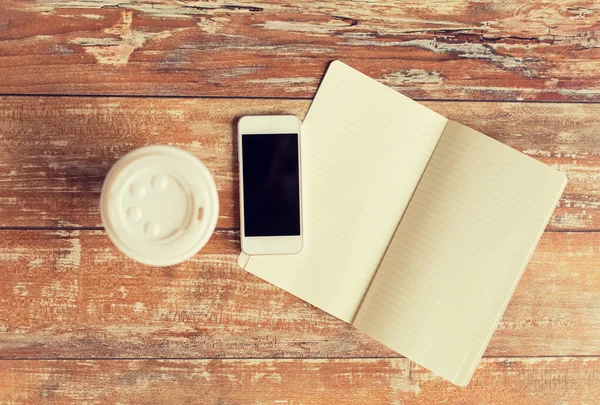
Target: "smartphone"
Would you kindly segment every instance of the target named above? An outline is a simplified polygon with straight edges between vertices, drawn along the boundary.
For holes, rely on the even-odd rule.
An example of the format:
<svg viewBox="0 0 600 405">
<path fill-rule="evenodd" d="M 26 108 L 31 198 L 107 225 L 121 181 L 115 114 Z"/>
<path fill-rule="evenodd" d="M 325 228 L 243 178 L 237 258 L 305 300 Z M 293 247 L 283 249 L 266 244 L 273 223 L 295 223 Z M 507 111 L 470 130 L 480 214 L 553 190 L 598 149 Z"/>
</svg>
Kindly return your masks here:
<svg viewBox="0 0 600 405">
<path fill-rule="evenodd" d="M 245 116 L 238 121 L 238 153 L 240 177 L 241 245 L 244 252 L 249 255 L 292 254 L 300 252 L 303 245 L 302 218 L 301 165 L 300 157 L 301 133 L 301 122 L 297 117 L 288 115 L 276 116 Z"/>
</svg>

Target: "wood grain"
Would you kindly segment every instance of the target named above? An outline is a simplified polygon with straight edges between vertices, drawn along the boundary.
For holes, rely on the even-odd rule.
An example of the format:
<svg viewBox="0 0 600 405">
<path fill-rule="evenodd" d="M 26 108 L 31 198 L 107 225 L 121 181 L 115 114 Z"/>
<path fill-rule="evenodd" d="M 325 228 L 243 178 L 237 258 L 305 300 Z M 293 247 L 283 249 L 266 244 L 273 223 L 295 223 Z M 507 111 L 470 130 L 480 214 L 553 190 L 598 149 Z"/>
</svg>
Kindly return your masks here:
<svg viewBox="0 0 600 405">
<path fill-rule="evenodd" d="M 16 0 L 0 2 L 0 95 L 0 142 L 0 404 L 142 403 L 271 404 L 518 404 L 593 404 L 600 398 L 600 181 L 600 104 L 600 87 L 599 6 L 589 1 L 555 0 L 545 2 L 448 0 L 443 2 L 372 0 L 293 1 L 155 0 Z M 329 62 L 340 59 L 411 97 L 426 100 L 427 106 L 567 173 L 570 181 L 548 227 L 549 232 L 544 236 L 468 388 L 454 387 L 333 317 L 236 267 L 239 249 L 236 152 L 233 129 L 237 117 L 248 114 L 289 113 L 304 116 Z M 103 178 L 114 161 L 138 146 L 166 143 L 186 148 L 203 160 L 216 178 L 220 196 L 219 229 L 204 250 L 191 261 L 166 269 L 135 264 L 118 253 L 99 226 L 98 199 Z M 497 101 L 545 101 L 541 104 Z M 160 96 L 156 98 L 104 96 Z M 180 97 L 235 97 L 239 99 Z"/>
<path fill-rule="evenodd" d="M 600 9 L 591 2 L 558 0 L 540 3 L 524 3 L 518 0 L 479 2 L 456 0 L 434 3 L 418 0 L 396 2 L 384 0 L 360 1 L 226 1 L 141 0 L 133 1 L 95 0 L 18 0 L 2 2 L 0 11 L 0 94 L 186 95 L 294 97 L 312 97 L 330 60 L 338 58 L 414 98 L 429 99 L 547 100 L 600 101 L 600 54 L 597 35 Z"/>
<path fill-rule="evenodd" d="M 509 405 L 531 403 L 539 405 L 574 404 L 596 404 L 600 382 L 600 359 L 596 357 L 578 358 L 542 358 L 485 359 L 476 372 L 470 385 L 464 388 L 453 386 L 403 359 L 283 360 L 140 360 L 114 361 L 0 361 L 0 404 L 70 404 L 75 403 L 98 404 L 181 404 L 200 403 L 209 405 L 232 404 L 321 404 L 352 405 L 366 403 L 374 405 L 440 403 L 452 405 L 483 404 Z"/>
<path fill-rule="evenodd" d="M 108 98 L 76 97 L 1 97 L 0 102 L 0 227 L 96 227 L 101 225 L 98 209 L 100 191 L 103 179 L 111 165 L 128 151 L 144 145 L 169 143 L 189 150 L 205 162 L 216 178 L 221 203 L 218 227 L 225 229 L 238 229 L 237 165 L 234 129 L 236 118 L 247 114 L 288 113 L 305 116 L 310 101 L 297 100 L 247 99 Z M 597 129 L 600 125 L 600 105 L 590 104 L 448 102 L 427 102 L 427 106 L 567 173 L 569 182 L 548 229 L 553 230 L 600 230 L 600 147 L 597 141 Z"/>
<path fill-rule="evenodd" d="M 398 355 L 341 321 L 238 268 L 236 262 L 239 249 L 237 232 L 218 231 L 204 250 L 191 261 L 175 267 L 153 268 L 134 263 L 117 252 L 103 231 L 8 231 L 4 230 L 0 247 L 0 358 L 253 358 L 394 357 Z M 600 253 L 598 233 L 545 233 L 485 356 L 541 356 L 600 355 Z"/>
</svg>

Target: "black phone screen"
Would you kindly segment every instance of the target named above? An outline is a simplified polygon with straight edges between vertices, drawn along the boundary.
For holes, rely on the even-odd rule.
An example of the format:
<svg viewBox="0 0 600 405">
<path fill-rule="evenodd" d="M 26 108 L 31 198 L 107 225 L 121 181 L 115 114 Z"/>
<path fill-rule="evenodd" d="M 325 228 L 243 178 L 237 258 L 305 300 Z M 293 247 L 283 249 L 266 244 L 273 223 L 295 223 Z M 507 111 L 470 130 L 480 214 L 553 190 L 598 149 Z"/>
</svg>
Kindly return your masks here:
<svg viewBox="0 0 600 405">
<path fill-rule="evenodd" d="M 300 184 L 299 161 L 299 134 L 287 134 L 242 135 L 243 188 L 245 237 L 269 236 L 285 236 L 300 235 Z"/>
</svg>

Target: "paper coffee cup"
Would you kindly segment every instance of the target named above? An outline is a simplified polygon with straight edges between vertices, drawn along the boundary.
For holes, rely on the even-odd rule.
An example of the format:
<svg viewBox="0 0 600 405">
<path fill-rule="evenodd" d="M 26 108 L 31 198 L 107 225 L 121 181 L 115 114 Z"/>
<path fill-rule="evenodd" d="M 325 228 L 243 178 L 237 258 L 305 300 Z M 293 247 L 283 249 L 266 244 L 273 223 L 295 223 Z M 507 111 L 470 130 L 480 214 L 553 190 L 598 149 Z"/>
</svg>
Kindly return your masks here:
<svg viewBox="0 0 600 405">
<path fill-rule="evenodd" d="M 153 266 L 167 266 L 177 264 L 191 258 L 207 243 L 215 228 L 218 217 L 218 196 L 215 182 L 209 171 L 200 160 L 186 151 L 172 146 L 147 146 L 132 151 L 119 160 L 109 171 L 102 188 L 100 210 L 103 224 L 109 237 L 119 250 L 136 261 Z"/>
</svg>

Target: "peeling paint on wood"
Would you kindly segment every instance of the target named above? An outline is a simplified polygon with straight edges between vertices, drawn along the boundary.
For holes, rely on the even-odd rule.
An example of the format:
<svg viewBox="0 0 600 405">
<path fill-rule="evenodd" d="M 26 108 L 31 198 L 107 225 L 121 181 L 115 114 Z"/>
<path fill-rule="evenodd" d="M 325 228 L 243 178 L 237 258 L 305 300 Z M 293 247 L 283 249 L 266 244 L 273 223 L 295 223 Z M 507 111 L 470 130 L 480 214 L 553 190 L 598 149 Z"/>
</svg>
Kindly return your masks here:
<svg viewBox="0 0 600 405">
<path fill-rule="evenodd" d="M 554 358 L 540 359 L 533 362 L 526 358 L 496 359 L 484 359 L 468 387 L 457 387 L 402 359 L 288 360 L 142 360 L 116 361 L 80 361 L 72 360 L 4 361 L 0 363 L 0 385 L 5 387 L 0 393 L 0 403 L 21 404 L 40 404 L 51 403 L 59 405 L 77 403 L 100 404 L 110 403 L 177 404 L 201 403 L 209 405 L 230 404 L 322 404 L 353 405 L 365 403 L 376 405 L 412 405 L 428 403 L 442 403 L 451 405 L 478 404 L 516 405 L 534 403 L 538 405 L 575 404 L 592 404 L 596 402 L 600 380 L 600 361 L 598 357 Z"/>
<path fill-rule="evenodd" d="M 102 64 L 123 65 L 127 63 L 131 54 L 137 49 L 142 47 L 148 39 L 163 39 L 169 37 L 173 32 L 169 31 L 154 33 L 146 33 L 132 29 L 132 24 L 133 12 L 123 11 L 121 15 L 121 19 L 117 24 L 112 27 L 105 29 L 103 33 L 111 35 L 109 37 L 95 38 L 75 38 L 70 42 L 81 46 L 89 53 L 93 55 L 97 62 Z"/>
<path fill-rule="evenodd" d="M 103 231 L 5 231 L 0 244 L 0 342 L 0 358 L 150 358 L 154 357 L 171 358 L 356 357 L 399 356 L 349 325 L 238 268 L 239 237 L 237 232 L 218 231 L 202 252 L 186 263 L 169 268 L 154 268 L 134 263 L 118 252 Z M 545 233 L 486 352 L 486 356 L 600 355 L 600 273 L 596 271 L 600 264 L 598 233 Z M 41 261 L 44 266 L 31 266 L 32 261 Z"/>
<path fill-rule="evenodd" d="M 124 1 L 102 0 L 14 0 L 0 6 L 6 21 L 1 37 L 7 41 L 0 42 L 0 67 L 11 74 L 0 75 L 0 93 L 179 95 L 246 96 L 278 97 L 285 96 L 310 97 L 314 95 L 320 78 L 331 60 L 341 59 L 414 98 L 431 99 L 545 100 L 600 101 L 598 22 L 599 10 L 591 5 L 570 5 L 557 1 L 525 6 L 518 0 L 481 2 L 456 0 L 426 4 L 419 0 L 351 2 L 339 0 L 320 2 L 309 0 L 290 2 L 271 0 L 258 2 L 151 0 Z M 403 72 L 419 71 L 419 77 L 430 78 L 425 87 L 420 80 L 407 80 Z M 308 84 L 298 84 L 292 80 L 310 78 Z M 93 55 L 93 61 L 81 53 Z"/>
<path fill-rule="evenodd" d="M 234 131 L 236 119 L 246 114 L 289 113 L 304 117 L 311 102 L 304 100 L 242 99 L 192 99 L 1 97 L 0 102 L 0 226 L 46 226 L 95 227 L 101 225 L 98 209 L 98 200 L 103 179 L 112 164 L 130 150 L 144 145 L 169 143 L 189 150 L 206 163 L 216 180 L 220 198 L 219 228 L 238 229 L 237 168 Z M 565 172 L 569 179 L 565 192 L 550 222 L 549 230 L 600 230 L 600 146 L 597 141 L 597 129 L 600 125 L 600 106 L 585 104 L 447 102 L 428 102 L 424 104 L 450 118 L 472 127 L 512 147 Z M 415 70 L 393 73 L 409 80 L 438 80 Z M 301 78 L 300 85 L 312 84 L 311 78 Z"/>
</svg>

